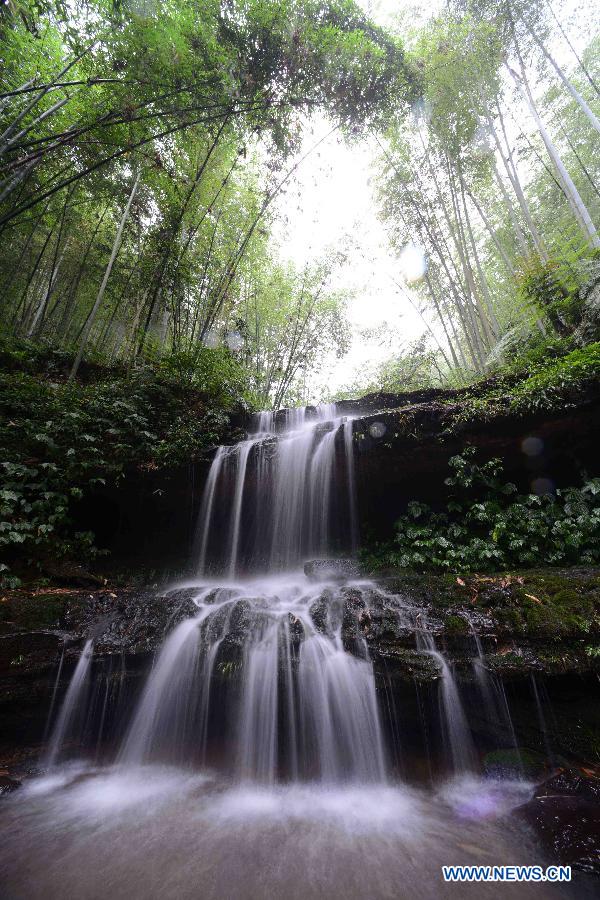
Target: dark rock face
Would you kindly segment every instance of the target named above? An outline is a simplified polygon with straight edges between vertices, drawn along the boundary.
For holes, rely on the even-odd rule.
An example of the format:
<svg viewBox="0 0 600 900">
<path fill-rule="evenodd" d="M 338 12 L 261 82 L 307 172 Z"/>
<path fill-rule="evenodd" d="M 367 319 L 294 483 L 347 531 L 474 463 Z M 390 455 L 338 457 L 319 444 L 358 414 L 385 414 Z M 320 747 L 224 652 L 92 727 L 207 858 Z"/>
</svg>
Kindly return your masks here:
<svg viewBox="0 0 600 900">
<path fill-rule="evenodd" d="M 325 581 L 333 579 L 343 581 L 360 576 L 360 568 L 357 562 L 351 559 L 318 559 L 305 563 L 304 568 L 304 573 L 311 581 Z"/>
<path fill-rule="evenodd" d="M 596 875 L 600 875 L 600 781 L 573 770 L 567 770 L 541 784 L 531 801 L 518 809 L 516 813 L 533 828 L 549 857 L 564 865 L 570 865 L 580 871 Z"/>
<path fill-rule="evenodd" d="M 503 462 L 508 480 L 514 481 L 521 491 L 530 491 L 532 483 L 536 478 L 545 478 L 560 486 L 577 483 L 584 468 L 590 475 L 598 475 L 600 465 L 597 448 L 600 437 L 600 399 L 596 393 L 574 407 L 566 402 L 563 409 L 553 412 L 518 414 L 507 411 L 489 418 L 463 419 L 464 410 L 459 403 L 437 399 L 372 413 L 354 422 L 354 436 L 358 499 L 361 521 L 377 535 L 387 535 L 392 525 L 411 500 L 426 502 L 435 507 L 446 494 L 445 482 L 450 457 L 459 454 L 467 444 L 477 448 L 483 460 L 498 456 Z M 528 456 L 523 442 L 532 436 L 541 440 L 541 452 L 535 456 Z"/>
</svg>

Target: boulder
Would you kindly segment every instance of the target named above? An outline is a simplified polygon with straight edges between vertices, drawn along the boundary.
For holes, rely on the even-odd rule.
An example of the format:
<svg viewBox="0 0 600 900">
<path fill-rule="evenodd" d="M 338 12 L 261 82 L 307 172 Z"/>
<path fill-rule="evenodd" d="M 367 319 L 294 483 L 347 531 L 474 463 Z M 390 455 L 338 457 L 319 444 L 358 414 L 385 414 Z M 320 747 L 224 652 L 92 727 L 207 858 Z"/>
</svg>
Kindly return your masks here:
<svg viewBox="0 0 600 900">
<path fill-rule="evenodd" d="M 570 865 L 579 871 L 600 876 L 600 805 L 597 800 L 600 793 L 600 780 L 583 775 L 576 770 L 567 770 L 541 784 L 530 801 L 516 810 L 516 814 L 532 827 L 549 856 L 559 864 Z"/>
</svg>

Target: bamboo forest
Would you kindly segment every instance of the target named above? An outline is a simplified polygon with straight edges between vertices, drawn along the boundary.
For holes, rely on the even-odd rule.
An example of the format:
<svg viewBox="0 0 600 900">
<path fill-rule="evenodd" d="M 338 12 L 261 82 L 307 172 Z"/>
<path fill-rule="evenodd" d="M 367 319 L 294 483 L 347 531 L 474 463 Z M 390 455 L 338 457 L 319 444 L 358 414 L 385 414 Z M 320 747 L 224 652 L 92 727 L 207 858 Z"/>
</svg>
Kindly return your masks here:
<svg viewBox="0 0 600 900">
<path fill-rule="evenodd" d="M 589 899 L 598 895 L 600 867 L 600 6 L 575 0 L 79 0 L 0 0 L 0 894 L 7 900 L 429 900 L 441 897 Z"/>
</svg>

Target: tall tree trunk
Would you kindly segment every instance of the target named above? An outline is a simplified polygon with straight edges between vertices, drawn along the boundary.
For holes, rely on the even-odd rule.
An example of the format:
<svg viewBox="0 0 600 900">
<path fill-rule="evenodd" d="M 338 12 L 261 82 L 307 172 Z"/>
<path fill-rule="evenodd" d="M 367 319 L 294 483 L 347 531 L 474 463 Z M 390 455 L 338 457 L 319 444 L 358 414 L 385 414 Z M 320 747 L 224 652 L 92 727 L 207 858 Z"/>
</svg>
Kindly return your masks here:
<svg viewBox="0 0 600 900">
<path fill-rule="evenodd" d="M 109 208 L 108 204 L 99 217 L 90 240 L 88 241 L 75 278 L 67 297 L 64 302 L 59 322 L 55 328 L 54 333 L 62 344 L 69 331 L 71 314 L 75 306 L 79 288 L 83 274 L 86 268 L 88 258 L 104 218 Z M 50 314 L 53 316 L 60 303 L 56 302 Z"/>
<path fill-rule="evenodd" d="M 562 82 L 581 109 L 594 129 L 600 134 L 600 122 L 585 100 L 564 73 L 554 58 L 546 48 L 532 28 L 528 26 L 528 30 L 536 44 L 539 46 L 544 56 L 555 70 Z"/>
<path fill-rule="evenodd" d="M 141 173 L 137 173 L 123 213 L 112 248 L 111 255 L 96 299 L 81 336 L 79 348 L 69 376 L 69 382 L 75 378 L 82 359 L 89 335 L 94 324 L 97 313 L 101 305 L 112 269 L 121 244 L 123 231 L 129 215 L 130 209 L 140 181 Z"/>
<path fill-rule="evenodd" d="M 446 163 L 450 193 L 456 230 L 453 234 L 454 242 L 461 262 L 468 287 L 467 294 L 467 301 L 473 310 L 472 316 L 477 340 L 481 348 L 482 364 L 485 365 L 484 338 L 487 343 L 488 349 L 493 345 L 494 340 L 485 311 L 482 306 L 474 275 L 468 257 L 468 252 L 453 174 L 449 157 L 446 154 Z M 476 319 L 479 318 L 483 334 L 481 333 Z"/>
<path fill-rule="evenodd" d="M 556 15 L 549 0 L 547 0 L 547 5 L 562 35 L 578 63 L 581 69 L 596 93 L 599 98 L 600 96 L 600 87 L 594 79 L 578 54 L 562 26 L 560 20 Z"/>
<path fill-rule="evenodd" d="M 510 2 L 508 6 L 509 19 L 515 52 L 519 63 L 520 75 L 515 72 L 506 62 L 505 64 L 526 103 L 539 131 L 558 176 L 564 187 L 568 200 L 576 219 L 579 223 L 583 232 L 588 238 L 591 245 L 596 249 L 600 249 L 600 238 L 589 213 L 572 179 L 563 163 L 559 153 L 543 123 L 540 116 L 528 83 L 523 59 L 518 42 Z"/>
<path fill-rule="evenodd" d="M 582 159 L 575 145 L 571 139 L 560 118 L 554 121 L 558 126 L 570 150 L 573 154 L 586 178 L 591 188 L 600 199 L 600 190 L 594 179 Z"/>
<path fill-rule="evenodd" d="M 0 307 L 4 306 L 5 302 L 9 305 L 9 292 L 13 285 L 16 278 L 21 274 L 21 267 L 37 230 L 40 226 L 40 221 L 37 220 L 30 231 L 18 257 L 12 267 L 10 275 L 2 289 L 0 296 Z"/>
<path fill-rule="evenodd" d="M 459 184 L 467 234 L 472 251 L 485 306 L 485 312 L 489 318 L 489 322 L 493 337 L 496 341 L 500 332 L 499 324 L 496 316 L 487 280 L 482 267 L 477 246 L 471 225 L 469 212 L 466 201 L 464 179 L 461 171 L 459 167 Z"/>
<path fill-rule="evenodd" d="M 536 250 L 540 257 L 545 263 L 548 259 L 548 254 L 532 216 L 520 180 L 508 138 L 500 106 L 498 103 L 497 110 L 506 148 L 506 155 L 504 154 L 501 142 L 490 118 L 488 119 L 500 154 L 520 207 Z"/>
<path fill-rule="evenodd" d="M 59 269 L 66 250 L 66 245 L 61 249 L 61 242 L 64 229 L 69 202 L 74 192 L 74 188 L 68 191 L 64 202 L 52 263 L 46 294 L 40 304 L 33 318 L 27 331 L 27 337 L 30 338 L 35 334 L 43 319 L 51 296 L 54 290 Z"/>
<path fill-rule="evenodd" d="M 455 262 L 447 243 L 443 229 L 439 224 L 434 214 L 434 219 L 437 225 L 435 230 L 427 219 L 419 203 L 413 196 L 402 173 L 397 168 L 392 158 L 380 141 L 376 139 L 381 150 L 406 190 L 406 196 L 417 217 L 426 238 L 425 243 L 429 242 L 437 256 L 441 267 L 446 275 L 465 340 L 475 371 L 481 373 L 484 368 L 483 354 L 478 346 L 476 327 L 467 301 L 462 301 L 459 291 L 463 291 L 466 296 L 466 290 Z M 452 232 L 451 221 L 437 177 L 424 147 L 426 158 L 438 195 L 448 230 Z M 450 264 L 456 270 L 456 280 L 450 270 Z M 410 231 L 408 223 L 403 219 L 406 228 Z M 444 243 L 444 247 L 440 246 L 439 236 Z"/>
<path fill-rule="evenodd" d="M 453 341 L 449 333 L 443 313 L 428 272 L 425 272 L 425 279 L 432 301 L 445 335 L 454 366 L 458 371 L 461 367 Z M 465 361 L 463 355 L 462 360 L 463 367 L 466 368 Z M 458 345 L 458 352 L 463 353 Z"/>
<path fill-rule="evenodd" d="M 501 192 L 505 206 L 508 212 L 521 254 L 525 257 L 529 254 L 529 249 L 514 205 L 501 175 L 495 162 L 493 165 L 493 170 L 496 182 Z"/>
<path fill-rule="evenodd" d="M 516 271 L 513 264 L 505 250 L 502 246 L 490 221 L 476 197 L 471 191 L 467 190 L 467 194 L 473 203 L 499 255 L 502 260 L 509 275 L 513 277 Z"/>
<path fill-rule="evenodd" d="M 417 303 L 412 298 L 407 290 L 399 283 L 394 279 L 392 279 L 394 283 L 400 290 L 409 302 L 412 307 L 419 316 L 429 334 L 432 338 L 438 349 L 442 355 L 447 366 L 450 371 L 452 370 L 452 364 L 431 326 L 424 316 Z"/>
<path fill-rule="evenodd" d="M 68 102 L 69 98 L 63 98 L 37 117 L 26 127 L 6 140 L 0 146 L 0 156 L 10 149 L 12 145 L 18 141 L 46 119 L 58 111 Z"/>
<path fill-rule="evenodd" d="M 28 277 L 25 287 L 17 304 L 13 313 L 12 320 L 13 329 L 18 332 L 22 325 L 26 322 L 29 317 L 31 304 L 28 303 L 28 294 L 42 260 L 53 233 L 53 229 L 51 227 L 36 258 L 31 272 Z M 23 306 L 24 312 L 19 322 L 19 314 Z"/>
<path fill-rule="evenodd" d="M 558 176 L 564 187 L 567 198 L 575 216 L 582 230 L 589 240 L 592 247 L 600 250 L 600 238 L 587 208 L 584 203 L 555 146 L 540 117 L 526 80 L 524 69 L 519 55 L 522 72 L 521 77 L 509 67 L 510 72 L 526 103 L 539 131 L 545 146 L 555 168 Z"/>
<path fill-rule="evenodd" d="M 59 269 L 65 254 L 68 241 L 66 242 L 58 260 L 55 256 L 50 273 L 47 289 L 36 311 L 27 331 L 27 338 L 32 338 L 41 327 L 45 311 L 48 303 L 56 286 Z"/>
<path fill-rule="evenodd" d="M 35 107 L 73 66 L 85 56 L 95 45 L 98 41 L 94 41 L 94 43 L 90 45 L 62 69 L 51 83 L 46 84 L 21 111 L 0 136 L 0 155 L 2 155 L 15 131 L 28 113 L 34 109 Z"/>
</svg>

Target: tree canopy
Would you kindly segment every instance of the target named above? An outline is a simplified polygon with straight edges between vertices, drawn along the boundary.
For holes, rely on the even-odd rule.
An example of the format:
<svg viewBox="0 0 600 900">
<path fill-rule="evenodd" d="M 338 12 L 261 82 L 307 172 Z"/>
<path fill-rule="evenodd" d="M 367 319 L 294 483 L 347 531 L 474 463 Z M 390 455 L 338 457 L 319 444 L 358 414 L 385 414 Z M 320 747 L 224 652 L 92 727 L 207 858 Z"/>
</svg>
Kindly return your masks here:
<svg viewBox="0 0 600 900">
<path fill-rule="evenodd" d="M 155 2 L 7 3 L 2 8 L 4 88 L 0 97 L 0 213 L 2 280 L 0 291 L 4 324 L 18 336 L 50 342 L 75 353 L 74 375 L 85 353 L 130 363 L 149 354 L 196 353 L 201 346 L 225 342 L 233 353 L 252 360 L 253 383 L 263 403 L 283 402 L 292 386 L 314 362 L 319 346 L 343 346 L 343 297 L 319 274 L 282 269 L 269 242 L 272 204 L 294 174 L 305 121 L 316 109 L 329 117 L 332 126 L 350 135 L 384 120 L 402 97 L 406 103 L 419 92 L 419 75 L 397 39 L 372 23 L 351 0 L 271 2 L 267 0 Z"/>
<path fill-rule="evenodd" d="M 0 313 L 4 328 L 16 336 L 53 345 L 73 354 L 73 378 L 84 356 L 132 365 L 178 353 L 191 367 L 201 348 L 223 346 L 247 369 L 247 382 L 257 404 L 298 402 L 319 363 L 349 347 L 346 299 L 332 253 L 294 268 L 274 240 L 274 213 L 306 155 L 306 125 L 319 115 L 348 140 L 369 140 L 378 155 L 376 193 L 394 257 L 415 246 L 425 262 L 414 283 L 399 284 L 401 302 L 418 312 L 424 335 L 392 356 L 389 367 L 372 378 L 402 385 L 405 373 L 419 370 L 421 380 L 463 382 L 492 370 L 516 344 L 595 332 L 588 298 L 598 278 L 600 96 L 597 43 L 592 30 L 587 48 L 574 47 L 563 10 L 550 2 L 459 0 L 415 25 L 405 13 L 396 29 L 376 25 L 353 0 L 171 0 L 79 0 L 75 3 L 11 0 L 0 8 L 3 84 L 0 96 Z"/>
</svg>

